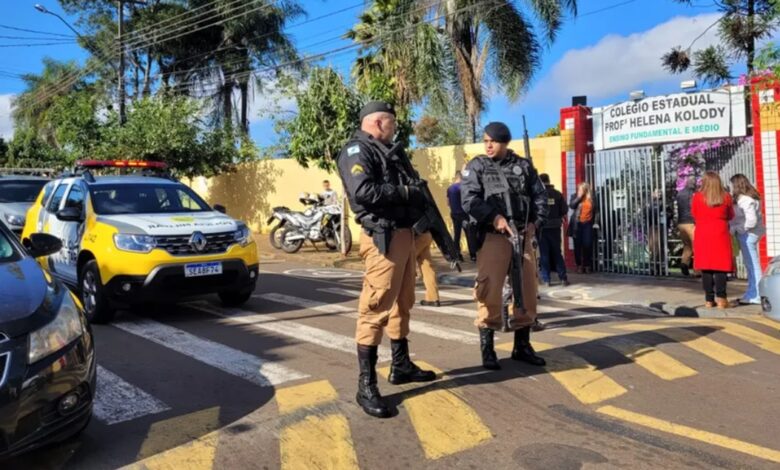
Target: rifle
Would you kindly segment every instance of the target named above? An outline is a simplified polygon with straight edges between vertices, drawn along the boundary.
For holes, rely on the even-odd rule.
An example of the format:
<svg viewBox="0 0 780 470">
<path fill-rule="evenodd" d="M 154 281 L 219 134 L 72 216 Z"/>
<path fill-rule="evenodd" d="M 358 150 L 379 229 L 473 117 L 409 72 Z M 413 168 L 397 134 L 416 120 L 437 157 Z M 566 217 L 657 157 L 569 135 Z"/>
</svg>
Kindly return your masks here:
<svg viewBox="0 0 780 470">
<path fill-rule="evenodd" d="M 524 141 L 524 148 L 525 156 L 529 161 L 533 162 L 530 150 L 530 143 L 529 136 L 527 131 L 525 115 L 522 116 L 523 122 L 523 129 L 524 133 L 523 137 Z"/>
<path fill-rule="evenodd" d="M 450 263 L 451 267 L 461 273 L 461 268 L 458 261 L 461 247 L 456 247 L 452 237 L 429 189 L 426 181 L 422 179 L 412 165 L 410 160 L 402 150 L 403 142 L 398 142 L 390 148 L 386 154 L 388 158 L 401 164 L 406 172 L 423 194 L 427 203 L 423 216 L 414 224 L 413 228 L 416 234 L 421 234 L 429 230 L 434 241 L 446 260 Z"/>
</svg>

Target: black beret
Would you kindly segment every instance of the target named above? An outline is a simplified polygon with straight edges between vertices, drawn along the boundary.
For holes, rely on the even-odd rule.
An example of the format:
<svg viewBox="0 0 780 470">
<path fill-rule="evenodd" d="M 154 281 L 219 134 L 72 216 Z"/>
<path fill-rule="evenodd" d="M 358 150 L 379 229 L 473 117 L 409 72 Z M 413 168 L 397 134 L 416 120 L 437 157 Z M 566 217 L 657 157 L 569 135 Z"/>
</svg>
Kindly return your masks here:
<svg viewBox="0 0 780 470">
<path fill-rule="evenodd" d="M 367 116 L 373 113 L 382 112 L 388 113 L 394 116 L 396 115 L 395 110 L 392 105 L 386 102 L 382 101 L 371 101 L 364 105 L 360 111 L 359 116 L 360 122 Z"/>
<path fill-rule="evenodd" d="M 511 140 L 511 133 L 508 127 L 504 123 L 498 122 L 490 122 L 484 129 L 484 133 L 488 135 L 494 141 L 498 143 L 509 143 Z"/>
</svg>

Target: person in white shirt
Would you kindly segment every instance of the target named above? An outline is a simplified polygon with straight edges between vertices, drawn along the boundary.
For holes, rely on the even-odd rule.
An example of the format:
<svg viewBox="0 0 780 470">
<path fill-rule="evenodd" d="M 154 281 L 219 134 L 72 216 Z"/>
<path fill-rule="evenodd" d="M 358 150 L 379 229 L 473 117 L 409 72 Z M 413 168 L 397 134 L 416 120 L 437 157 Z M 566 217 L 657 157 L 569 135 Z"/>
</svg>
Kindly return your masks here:
<svg viewBox="0 0 780 470">
<path fill-rule="evenodd" d="M 331 189 L 329 180 L 323 180 L 323 192 L 319 194 L 325 205 L 339 205 L 338 195 L 336 191 Z"/>
<path fill-rule="evenodd" d="M 738 301 L 743 304 L 760 304 L 760 298 L 758 292 L 758 284 L 762 274 L 758 248 L 758 243 L 765 233 L 765 228 L 761 212 L 760 195 L 744 174 L 736 174 L 730 180 L 732 186 L 735 216 L 730 223 L 731 232 L 738 238 L 743 259 L 748 275 L 748 290 Z"/>
</svg>

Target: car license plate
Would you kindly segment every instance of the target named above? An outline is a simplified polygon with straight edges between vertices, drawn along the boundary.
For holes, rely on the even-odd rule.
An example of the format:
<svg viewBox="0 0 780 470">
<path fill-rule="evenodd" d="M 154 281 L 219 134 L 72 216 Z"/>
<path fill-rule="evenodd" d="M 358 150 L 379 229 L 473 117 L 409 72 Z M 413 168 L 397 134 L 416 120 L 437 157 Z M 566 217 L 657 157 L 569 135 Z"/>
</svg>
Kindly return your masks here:
<svg viewBox="0 0 780 470">
<path fill-rule="evenodd" d="M 184 266 L 185 272 L 185 277 L 195 277 L 217 275 L 222 274 L 222 262 L 208 262 L 206 263 L 199 263 L 187 264 Z"/>
</svg>

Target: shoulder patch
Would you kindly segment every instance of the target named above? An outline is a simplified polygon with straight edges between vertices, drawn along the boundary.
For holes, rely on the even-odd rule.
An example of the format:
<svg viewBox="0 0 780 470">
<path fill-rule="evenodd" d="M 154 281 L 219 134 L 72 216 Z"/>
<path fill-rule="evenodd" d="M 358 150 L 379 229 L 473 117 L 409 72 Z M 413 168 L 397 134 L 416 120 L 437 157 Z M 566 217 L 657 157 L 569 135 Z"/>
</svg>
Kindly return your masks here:
<svg viewBox="0 0 780 470">
<path fill-rule="evenodd" d="M 356 175 L 360 174 L 365 173 L 363 166 L 359 164 L 354 164 L 350 170 L 350 171 L 352 175 Z"/>
<path fill-rule="evenodd" d="M 360 153 L 360 149 L 359 145 L 353 145 L 347 149 L 347 154 L 350 156 Z"/>
<path fill-rule="evenodd" d="M 464 177 L 468 177 L 470 175 L 471 171 L 467 169 L 461 172 L 461 175 Z"/>
<path fill-rule="evenodd" d="M 514 167 L 513 165 L 512 171 L 514 174 L 519 176 L 522 172 L 522 170 L 519 165 L 515 165 Z"/>
</svg>

